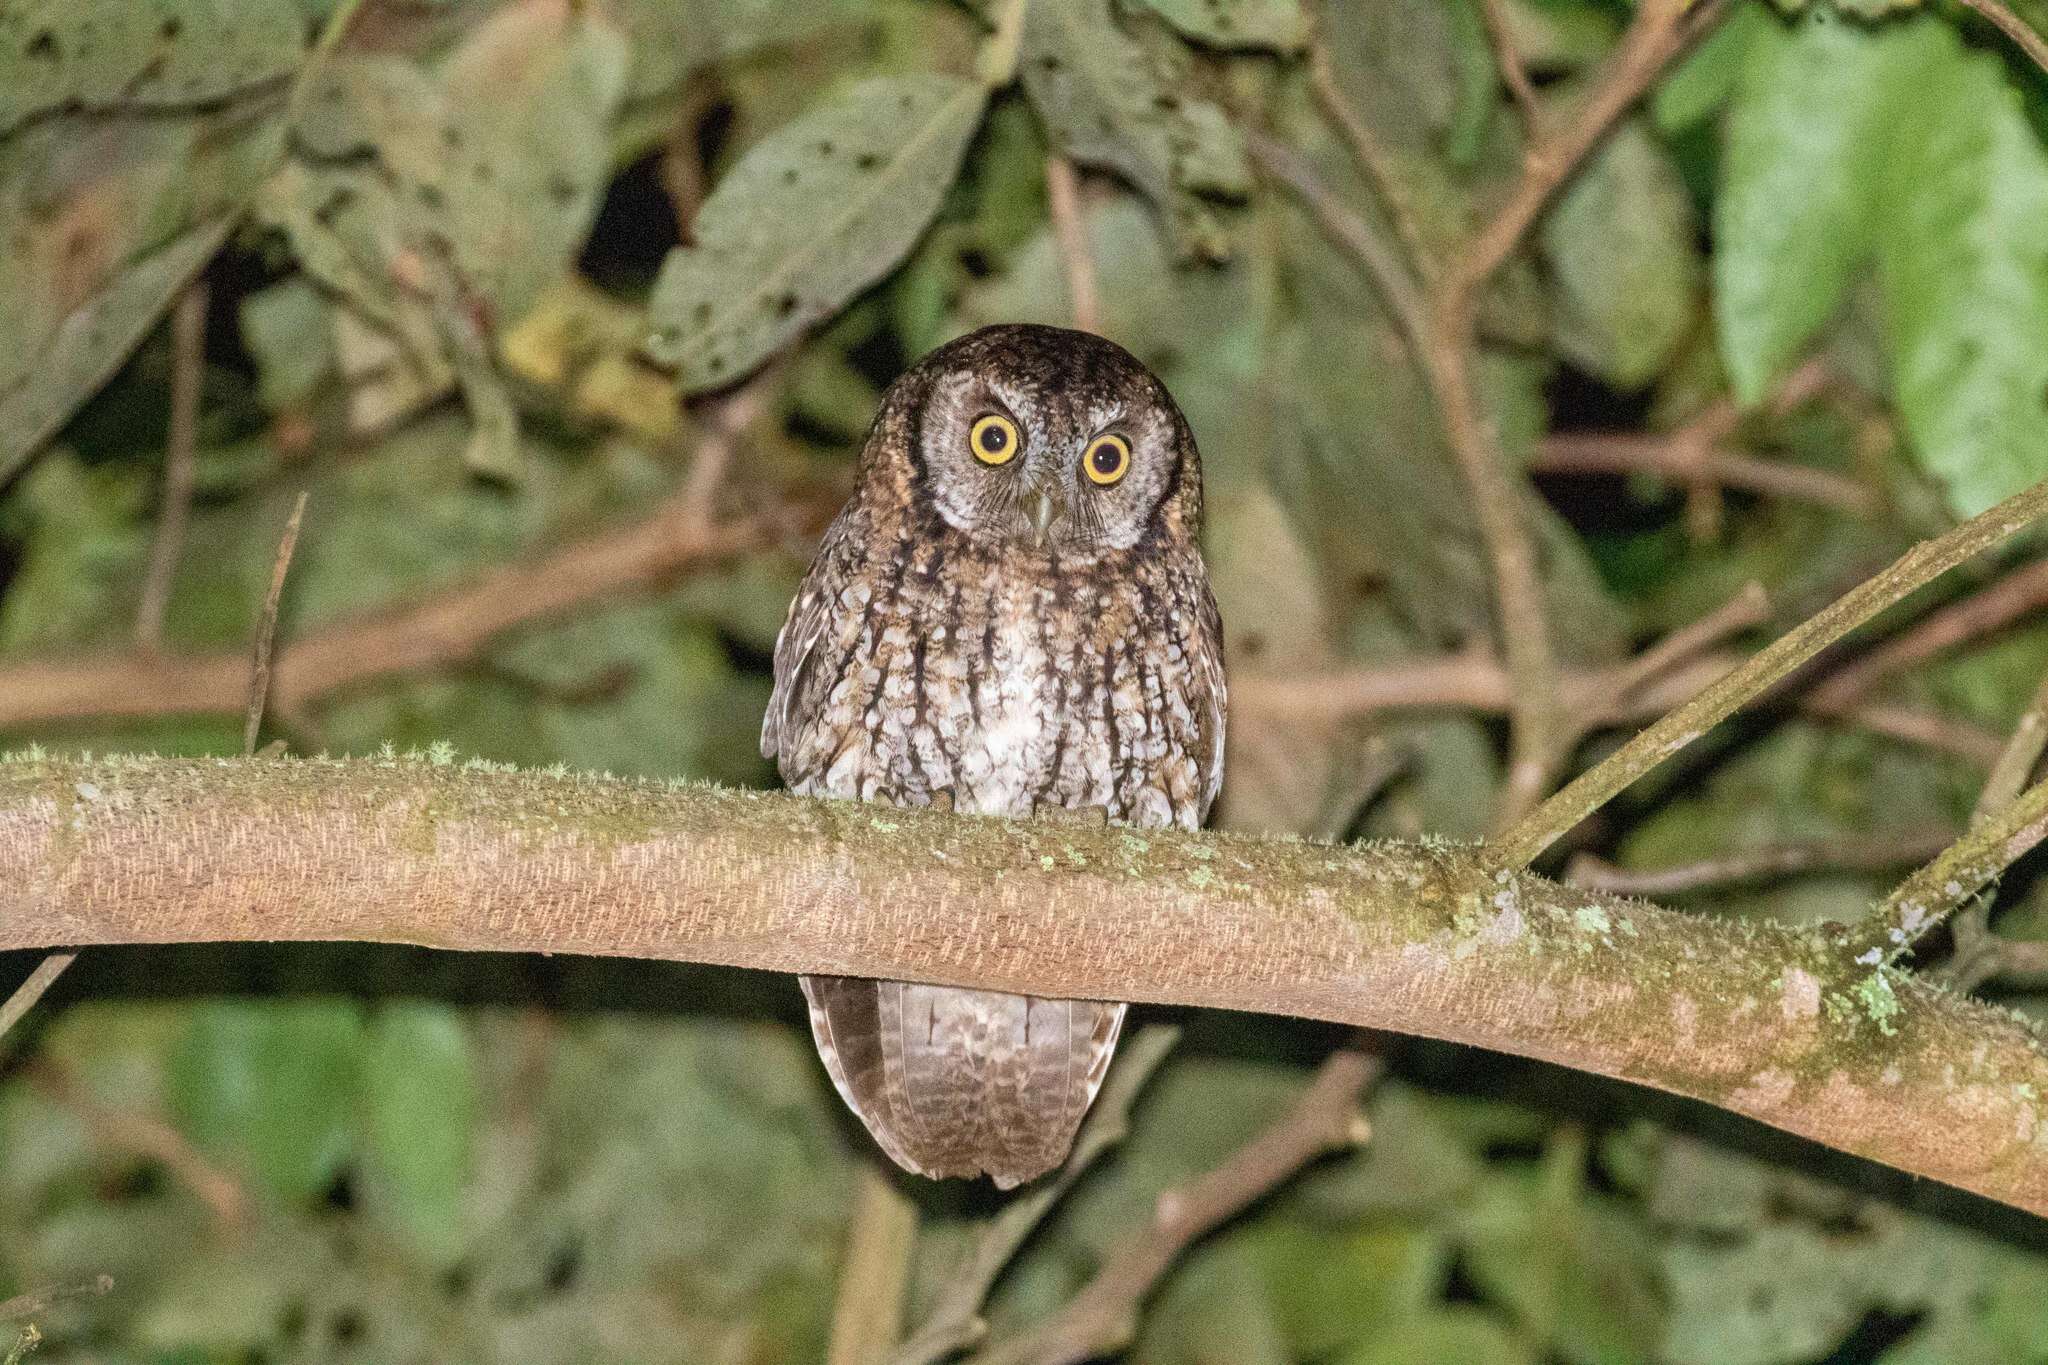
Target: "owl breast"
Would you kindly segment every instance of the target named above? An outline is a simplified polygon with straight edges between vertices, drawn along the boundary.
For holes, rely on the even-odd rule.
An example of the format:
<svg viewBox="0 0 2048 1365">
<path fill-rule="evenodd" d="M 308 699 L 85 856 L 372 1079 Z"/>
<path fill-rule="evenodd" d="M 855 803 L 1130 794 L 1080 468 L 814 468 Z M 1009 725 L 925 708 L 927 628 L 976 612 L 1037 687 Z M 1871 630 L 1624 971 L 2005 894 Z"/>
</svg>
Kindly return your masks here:
<svg viewBox="0 0 2048 1365">
<path fill-rule="evenodd" d="M 817 623 L 809 626 L 801 597 L 786 630 L 815 637 L 782 643 L 793 657 L 788 692 L 807 691 L 814 700 L 770 715 L 769 730 L 789 786 L 801 792 L 903 805 L 927 804 L 943 792 L 963 812 L 1022 818 L 1047 808 L 1102 808 L 1119 823 L 1197 826 L 1213 794 L 1214 753 L 1220 749 L 1220 678 L 1200 663 L 1215 654 L 1201 642 L 1214 617 L 1202 579 L 1159 564 L 1133 568 L 1133 576 L 1008 572 L 997 562 L 946 563 L 946 546 L 906 541 L 890 574 L 849 574 L 841 585 L 815 582 Z"/>
</svg>

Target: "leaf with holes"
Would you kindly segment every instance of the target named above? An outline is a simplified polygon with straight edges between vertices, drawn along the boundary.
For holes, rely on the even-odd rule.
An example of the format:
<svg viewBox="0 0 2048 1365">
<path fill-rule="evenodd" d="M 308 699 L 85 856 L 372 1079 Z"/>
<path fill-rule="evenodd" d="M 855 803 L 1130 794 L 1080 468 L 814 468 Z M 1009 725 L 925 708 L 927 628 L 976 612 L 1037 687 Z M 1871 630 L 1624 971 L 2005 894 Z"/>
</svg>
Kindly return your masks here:
<svg viewBox="0 0 2048 1365">
<path fill-rule="evenodd" d="M 1143 0 L 1182 33 L 1203 44 L 1222 49 L 1297 51 L 1307 42 L 1310 21 L 1300 0 Z"/>
<path fill-rule="evenodd" d="M 750 150 L 720 182 L 696 218 L 697 244 L 672 251 L 657 280 L 649 310 L 654 331 L 645 348 L 652 360 L 675 369 L 686 392 L 712 388 L 739 378 L 812 323 L 828 316 L 902 260 L 935 214 L 980 119 L 986 98 L 984 87 L 955 77 L 929 74 L 873 79 L 772 133 Z"/>
<path fill-rule="evenodd" d="M 62 108 L 189 109 L 215 103 L 288 76 L 297 66 L 307 45 L 304 6 L 296 0 L 242 0 L 229 6 L 216 0 L 139 0 L 115 4 L 87 4 L 74 0 L 29 0 L 0 7 L 0 134 L 35 115 Z"/>
<path fill-rule="evenodd" d="M 1077 161 L 1107 168 L 1132 183 L 1167 220 L 1179 255 L 1221 258 L 1229 245 L 1206 195 L 1240 195 L 1250 187 L 1240 134 L 1216 105 L 1181 91 L 1187 54 L 1182 46 L 1146 45 L 1119 27 L 1106 0 L 1076 0 L 1072 3 L 1028 5 L 1022 30 L 1021 69 L 1026 91 L 1047 127 L 1054 146 Z"/>
</svg>

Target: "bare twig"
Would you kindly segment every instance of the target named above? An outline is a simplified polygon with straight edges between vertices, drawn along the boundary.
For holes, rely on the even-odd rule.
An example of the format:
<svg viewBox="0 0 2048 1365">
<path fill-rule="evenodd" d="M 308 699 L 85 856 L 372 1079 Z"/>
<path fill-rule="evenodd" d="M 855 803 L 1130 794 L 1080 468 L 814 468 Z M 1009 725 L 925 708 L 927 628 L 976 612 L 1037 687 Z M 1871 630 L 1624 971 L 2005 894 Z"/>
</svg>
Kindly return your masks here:
<svg viewBox="0 0 2048 1365">
<path fill-rule="evenodd" d="M 1859 702 L 1844 707 L 1823 708 L 1808 698 L 1799 700 L 1802 713 L 1839 722 L 1905 743 L 1951 754 L 1977 767 L 1988 770 L 1996 761 L 2003 744 L 1997 735 L 1976 725 L 1934 711 L 1901 705 Z"/>
<path fill-rule="evenodd" d="M 1151 1223 L 1118 1248 L 1082 1292 L 1049 1320 L 972 1358 L 972 1365 L 1070 1365 L 1125 1346 L 1135 1334 L 1139 1307 L 1162 1275 L 1188 1246 L 1290 1178 L 1316 1157 L 1332 1149 L 1364 1143 L 1370 1131 L 1359 1108 L 1361 1095 L 1381 1071 L 1381 1060 L 1368 1053 L 1348 1050 L 1335 1053 L 1325 1062 L 1289 1111 L 1218 1167 L 1158 1199 Z"/>
<path fill-rule="evenodd" d="M 1814 704 L 1824 709 L 1845 707 L 1866 696 L 1881 679 L 1930 659 L 1969 640 L 1983 636 L 2032 615 L 2048 605 L 2048 558 L 2029 564 L 1960 599 L 1933 611 L 1907 630 L 1841 668 L 1811 691 Z"/>
<path fill-rule="evenodd" d="M 1708 447 L 1702 456 L 1666 437 L 1604 433 L 1560 433 L 1543 438 L 1529 466 L 1533 472 L 1567 475 L 1652 473 L 1692 488 L 1702 486 L 1742 488 L 1762 495 L 1812 502 L 1858 517 L 1872 517 L 1880 504 L 1876 492 L 1855 480 L 1829 471 L 1777 461 L 1765 460 Z"/>
<path fill-rule="evenodd" d="M 276 655 L 271 702 L 282 714 L 296 714 L 314 699 L 372 679 L 467 660 L 506 631 L 618 594 L 650 589 L 774 544 L 815 516 L 815 508 L 772 508 L 703 527 L 696 479 L 639 522 L 599 533 L 529 560 L 492 570 L 421 601 L 337 622 L 287 643 Z M 247 701 L 248 654 L 232 651 L 205 655 L 146 656 L 134 653 L 73 660 L 34 661 L 0 667 L 0 726 L 103 717 L 239 712 Z M 729 439 L 712 429 L 696 457 L 708 468 L 719 463 L 714 442 Z"/>
<path fill-rule="evenodd" d="M 53 952 L 46 956 L 0 1007 L 0 1039 L 4 1037 L 20 1019 L 26 1015 L 76 958 L 76 952 Z"/>
<path fill-rule="evenodd" d="M 1501 79 L 1516 105 L 1527 141 L 1533 146 L 1541 134 L 1542 112 L 1536 91 L 1514 42 L 1512 30 L 1502 0 L 1482 0 L 1482 13 Z"/>
<path fill-rule="evenodd" d="M 1770 599 L 1761 585 L 1752 581 L 1721 607 L 1694 622 L 1676 630 L 1612 671 L 1612 688 L 1617 698 L 1625 698 L 1678 668 L 1693 661 L 1737 633 L 1764 623 L 1768 618 Z"/>
<path fill-rule="evenodd" d="M 2019 493 L 1940 536 L 1918 544 L 1891 565 L 1785 635 L 1686 704 L 1638 734 L 1611 757 L 1567 786 L 1511 829 L 1493 851 L 1503 866 L 1527 864 L 1586 816 L 1640 776 L 1693 741 L 1750 700 L 1764 693 L 1831 643 L 1949 569 L 2000 542 L 2048 512 L 2048 480 Z"/>
<path fill-rule="evenodd" d="M 1502 207 L 1451 263 L 1434 294 L 1424 365 L 1456 460 L 1470 493 L 1494 583 L 1496 620 L 1513 686 L 1509 771 L 1499 813 L 1505 821 L 1519 818 L 1539 799 L 1570 746 L 1569 723 L 1560 697 L 1558 672 L 1524 501 L 1493 430 L 1480 412 L 1469 369 L 1480 294 L 1563 184 L 1695 32 L 1718 16 L 1722 0 L 1708 0 L 1688 10 L 1688 0 L 1641 0 L 1618 49 L 1573 119 L 1529 149 L 1523 171 Z"/>
<path fill-rule="evenodd" d="M 1256 130 L 1246 130 L 1246 147 L 1252 159 L 1267 174 L 1288 188 L 1311 212 L 1324 233 L 1358 259 L 1406 342 L 1416 350 L 1418 364 L 1428 327 L 1426 305 L 1398 254 L 1365 219 L 1338 200 L 1294 150 Z"/>
<path fill-rule="evenodd" d="M 49 1287 L 24 1293 L 0 1302 L 0 1321 L 14 1321 L 38 1315 L 57 1303 L 79 1299 L 101 1297 L 112 1290 L 114 1282 L 110 1275 L 102 1274 L 83 1284 Z"/>
<path fill-rule="evenodd" d="M 2048 42 L 2028 24 L 1998 0 L 1960 0 L 1964 5 L 1976 12 L 1997 27 L 2025 53 L 2043 72 L 2048 72 Z"/>
<path fill-rule="evenodd" d="M 898 1339 L 903 1301 L 918 1227 L 917 1209 L 876 1157 L 862 1162 L 849 1224 L 847 1249 L 839 1278 L 829 1336 L 826 1365 L 877 1365 Z"/>
<path fill-rule="evenodd" d="M 245 757 L 255 752 L 270 684 L 273 650 L 282 591 L 294 552 L 309 495 L 302 490 L 296 499 L 281 536 L 274 558 L 272 573 L 253 643 L 244 728 L 243 751 Z"/>
<path fill-rule="evenodd" d="M 68 1071 L 50 1063 L 36 1063 L 28 1069 L 29 1080 L 53 1102 L 77 1115 L 97 1142 L 104 1146 L 158 1162 L 205 1204 L 220 1224 L 231 1229 L 245 1226 L 250 1215 L 249 1200 L 239 1181 L 204 1157 L 176 1128 L 154 1117 L 107 1105 L 89 1093 Z"/>
<path fill-rule="evenodd" d="M 1861 960 L 1890 964 L 1903 957 L 1928 930 L 1935 928 L 2048 835 L 2048 781 L 2027 789 L 2015 800 L 1982 821 L 1925 866 L 1906 879 L 1858 929 L 1859 939 L 1868 948 Z"/>
<path fill-rule="evenodd" d="M 1413 201 L 1389 151 L 1340 91 L 1326 49 L 1317 41 L 1309 50 L 1310 84 L 1320 107 L 1344 138 L 1364 178 L 1373 190 L 1408 255 L 1414 274 L 1426 279 L 1433 273 L 1433 259 L 1420 229 Z M 1335 202 L 1313 177 L 1291 178 L 1282 175 L 1294 192 L 1321 210 L 1317 201 Z"/>
<path fill-rule="evenodd" d="M 1098 1158 L 1127 1137 L 1131 1112 L 1143 1087 L 1179 1039 L 1178 1027 L 1148 1024 L 1123 1045 L 1118 1058 L 1060 1171 L 1047 1181 L 1032 1186 L 1010 1200 L 985 1226 L 968 1256 L 948 1280 L 926 1323 L 890 1359 L 891 1365 L 928 1365 L 978 1343 L 988 1330 L 979 1313 L 993 1285 L 1034 1230 Z"/>
<path fill-rule="evenodd" d="M 2017 719 L 2006 745 L 2001 751 L 1981 792 L 1972 817 L 1973 824 L 1981 822 L 2013 801 L 2026 786 L 2048 742 L 2048 675 L 2044 677 Z"/>
<path fill-rule="evenodd" d="M 1769 880 L 1816 871 L 1877 871 L 1920 863 L 1944 850 L 1956 836 L 1952 829 L 1930 828 L 1880 835 L 1781 843 L 1689 863 L 1649 869 L 1626 869 L 1587 853 L 1575 855 L 1564 875 L 1569 883 L 1612 894 L 1653 897 Z"/>
<path fill-rule="evenodd" d="M 153 540 L 137 611 L 135 643 L 147 652 L 160 648 L 165 615 L 185 537 L 194 484 L 198 419 L 204 376 L 204 345 L 210 289 L 203 277 L 189 284 L 174 307 L 171 322 L 172 350 L 163 503 Z"/>
<path fill-rule="evenodd" d="M 1065 277 L 1074 326 L 1081 331 L 1100 333 L 1102 325 L 1095 266 L 1080 202 L 1078 176 L 1072 160 L 1054 151 L 1046 156 L 1045 171 L 1049 213 Z"/>
</svg>

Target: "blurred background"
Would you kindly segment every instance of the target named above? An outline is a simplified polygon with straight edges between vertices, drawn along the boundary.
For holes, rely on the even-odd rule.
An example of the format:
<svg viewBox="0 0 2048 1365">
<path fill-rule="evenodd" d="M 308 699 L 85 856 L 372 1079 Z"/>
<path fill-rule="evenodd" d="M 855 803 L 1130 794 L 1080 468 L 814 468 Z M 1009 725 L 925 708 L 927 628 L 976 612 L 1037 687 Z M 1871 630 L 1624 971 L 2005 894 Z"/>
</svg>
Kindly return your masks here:
<svg viewBox="0 0 2048 1365">
<path fill-rule="evenodd" d="M 1482 835 L 1500 797 L 1507 738 L 1485 541 L 1401 301 L 1425 308 L 1606 72 L 1634 12 L 1615 0 L 1036 0 L 984 9 L 950 0 L 0 0 L 0 739 L 57 752 L 241 753 L 247 665 L 287 516 L 308 495 L 277 622 L 276 682 L 259 740 L 313 755 L 447 747 L 496 761 L 771 786 L 757 743 L 775 629 L 887 383 L 934 344 L 991 320 L 1090 324 L 1157 369 L 1191 418 L 1208 470 L 1207 549 L 1227 629 L 1234 709 L 1222 826 L 1330 838 Z M 0 1046 L 0 1296 L 114 1281 L 0 1321 L 0 1358 L 75 1362 L 604 1361 L 767 1365 L 824 1360 L 867 1140 L 830 1092 L 788 978 L 637 962 L 254 946 L 90 950 Z M 1887 0 L 1700 4 L 1697 40 L 1663 66 L 1478 293 L 1471 367 L 1482 421 L 1538 550 L 1541 592 L 1580 738 L 1560 776 L 1933 532 L 2048 474 L 2048 84 L 2008 36 L 2048 11 Z M 1390 1039 L 1367 1147 L 1323 1158 L 1172 1264 L 1121 1357 L 1148 1365 L 1415 1362 L 2005 1362 L 2048 1358 L 2048 1244 L 2036 1222 L 1705 1110 L 1557 1069 L 1428 1041 Z M 1545 870 L 1723 917 L 1847 922 L 1963 826 L 2015 719 L 2048 699 L 2040 540 L 1953 574 L 1788 693 L 1732 722 L 1601 812 Z M 1165 1190 L 1220 1163 L 1286 1108 L 1340 1033 L 1290 1021 L 1145 1009 L 1186 1032 L 1134 1105 L 1131 1128 L 1011 1260 L 986 1309 L 1000 1341 L 1071 1298 Z M 1920 964 L 2032 1016 L 2048 976 L 2048 893 L 2028 862 Z M 924 1321 L 1000 1200 L 990 1190 L 904 1185 L 918 1211 L 905 1323 Z M 0 958 L 10 988 L 38 959 Z"/>
</svg>

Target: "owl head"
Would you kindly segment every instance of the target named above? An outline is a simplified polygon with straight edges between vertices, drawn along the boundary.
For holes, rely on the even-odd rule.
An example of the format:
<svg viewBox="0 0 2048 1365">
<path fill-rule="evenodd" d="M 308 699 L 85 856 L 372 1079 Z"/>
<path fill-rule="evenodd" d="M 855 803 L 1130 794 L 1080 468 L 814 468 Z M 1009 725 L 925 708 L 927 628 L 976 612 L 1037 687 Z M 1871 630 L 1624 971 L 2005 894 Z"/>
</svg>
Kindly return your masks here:
<svg viewBox="0 0 2048 1365">
<path fill-rule="evenodd" d="M 1199 458 L 1189 426 L 1162 383 L 1128 351 L 1094 334 L 1038 325 L 1013 324 L 984 327 L 936 349 L 891 386 L 863 459 L 866 476 L 889 473 L 943 525 L 982 544 L 1073 559 L 1152 543 L 1191 544 L 1198 528 L 1201 492 Z"/>
</svg>

